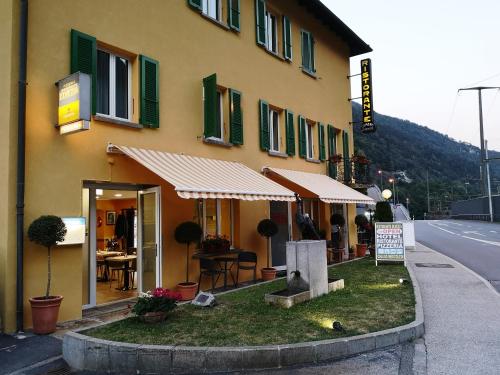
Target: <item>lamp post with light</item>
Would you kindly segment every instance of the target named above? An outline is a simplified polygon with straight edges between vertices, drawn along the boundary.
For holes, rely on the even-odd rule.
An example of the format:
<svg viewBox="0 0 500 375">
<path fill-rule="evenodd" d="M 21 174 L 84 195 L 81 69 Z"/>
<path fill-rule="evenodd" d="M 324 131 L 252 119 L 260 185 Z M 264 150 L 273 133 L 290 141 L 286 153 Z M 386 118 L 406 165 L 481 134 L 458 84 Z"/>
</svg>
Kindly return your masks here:
<svg viewBox="0 0 500 375">
<path fill-rule="evenodd" d="M 378 170 L 378 175 L 379 173 L 381 183 L 380 185 L 380 189 L 383 190 L 383 174 L 382 170 Z"/>
<path fill-rule="evenodd" d="M 396 204 L 396 198 L 397 194 L 395 188 L 395 178 L 390 178 L 389 181 L 389 183 L 392 183 L 393 191 L 394 192 L 393 199 L 393 204 Z"/>
</svg>

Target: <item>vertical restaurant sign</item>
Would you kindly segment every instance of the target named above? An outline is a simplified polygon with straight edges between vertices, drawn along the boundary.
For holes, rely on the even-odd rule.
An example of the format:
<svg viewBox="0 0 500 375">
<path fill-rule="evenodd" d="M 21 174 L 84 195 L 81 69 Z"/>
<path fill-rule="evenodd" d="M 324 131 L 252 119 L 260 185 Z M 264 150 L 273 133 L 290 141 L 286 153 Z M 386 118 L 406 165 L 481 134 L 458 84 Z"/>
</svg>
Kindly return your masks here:
<svg viewBox="0 0 500 375">
<path fill-rule="evenodd" d="M 58 107 L 58 125 L 61 135 L 83 130 L 88 130 L 91 113 L 91 84 L 90 75 L 78 72 L 61 80 L 57 83 L 59 100 Z"/>
<path fill-rule="evenodd" d="M 404 238 L 403 223 L 399 223 L 395 222 L 391 223 L 376 222 L 375 225 L 375 237 L 376 257 L 376 261 L 405 261 L 405 253 Z"/>
<path fill-rule="evenodd" d="M 371 63 L 371 59 L 362 59 L 361 62 L 361 74 L 362 96 L 362 125 L 361 129 L 362 133 L 371 133 L 376 131 L 376 127 L 374 123 L 373 104 L 372 74 Z"/>
</svg>

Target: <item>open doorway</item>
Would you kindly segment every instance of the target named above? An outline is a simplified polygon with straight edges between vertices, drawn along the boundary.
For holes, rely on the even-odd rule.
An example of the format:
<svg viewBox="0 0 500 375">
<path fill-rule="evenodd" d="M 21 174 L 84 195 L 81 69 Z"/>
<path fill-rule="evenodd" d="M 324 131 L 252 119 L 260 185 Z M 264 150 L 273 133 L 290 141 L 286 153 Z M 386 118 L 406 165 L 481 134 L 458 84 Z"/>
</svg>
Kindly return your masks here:
<svg viewBox="0 0 500 375">
<path fill-rule="evenodd" d="M 137 207 L 137 191 L 96 189 L 96 280 L 96 305 L 103 304 L 137 296 L 138 277 L 137 272 L 137 243 L 138 239 L 137 228 L 138 212 Z"/>
<path fill-rule="evenodd" d="M 83 249 L 83 297 L 82 304 L 85 309 L 136 297 L 139 292 L 153 289 L 161 285 L 161 240 L 160 187 L 123 184 L 109 184 L 88 182 L 83 187 L 83 212 L 87 219 L 87 237 Z"/>
</svg>

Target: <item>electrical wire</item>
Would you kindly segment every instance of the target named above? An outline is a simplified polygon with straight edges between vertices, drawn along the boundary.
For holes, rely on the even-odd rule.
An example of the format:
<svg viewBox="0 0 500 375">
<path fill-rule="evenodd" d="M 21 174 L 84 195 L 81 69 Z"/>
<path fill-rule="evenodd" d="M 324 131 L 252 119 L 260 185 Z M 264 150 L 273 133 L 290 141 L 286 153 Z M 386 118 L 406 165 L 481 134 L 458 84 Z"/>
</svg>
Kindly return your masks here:
<svg viewBox="0 0 500 375">
<path fill-rule="evenodd" d="M 487 78 L 481 80 L 464 86 L 465 87 L 469 87 L 474 86 L 480 83 L 482 83 L 489 80 L 500 76 L 500 72 L 494 75 Z"/>
<path fill-rule="evenodd" d="M 445 134 L 448 135 L 453 120 L 457 105 L 458 99 L 458 98 L 460 95 L 460 91 L 457 91 L 454 101 L 453 107 L 452 110 L 448 123 L 447 128 Z"/>
</svg>

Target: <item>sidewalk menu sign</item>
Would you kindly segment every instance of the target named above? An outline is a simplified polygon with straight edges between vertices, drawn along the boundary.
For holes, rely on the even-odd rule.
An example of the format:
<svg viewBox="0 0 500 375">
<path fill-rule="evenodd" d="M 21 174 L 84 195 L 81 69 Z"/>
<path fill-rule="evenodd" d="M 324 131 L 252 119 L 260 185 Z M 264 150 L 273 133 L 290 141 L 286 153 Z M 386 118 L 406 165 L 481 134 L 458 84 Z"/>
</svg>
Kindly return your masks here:
<svg viewBox="0 0 500 375">
<path fill-rule="evenodd" d="M 404 238 L 403 223 L 387 223 L 377 222 L 375 225 L 375 237 L 376 259 L 376 265 L 379 261 L 396 262 L 405 262 L 405 253 Z"/>
</svg>

